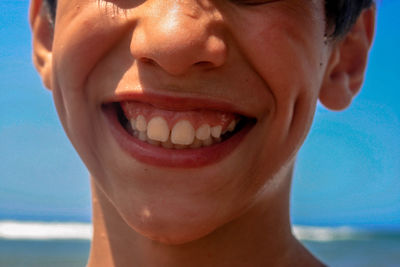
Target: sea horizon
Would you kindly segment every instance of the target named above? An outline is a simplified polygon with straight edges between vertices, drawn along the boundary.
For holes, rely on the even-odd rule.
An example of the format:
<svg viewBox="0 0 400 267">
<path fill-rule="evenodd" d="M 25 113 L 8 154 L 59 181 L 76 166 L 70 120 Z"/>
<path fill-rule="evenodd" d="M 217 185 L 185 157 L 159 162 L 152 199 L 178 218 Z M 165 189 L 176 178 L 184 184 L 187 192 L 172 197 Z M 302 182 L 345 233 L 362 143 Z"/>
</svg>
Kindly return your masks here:
<svg viewBox="0 0 400 267">
<path fill-rule="evenodd" d="M 93 229 L 90 222 L 58 222 L 1 220 L 0 225 L 0 266 L 14 267 L 25 266 L 35 267 L 52 266 L 63 267 L 86 266 L 90 251 L 91 238 Z M 400 228 L 381 227 L 375 228 L 369 227 L 293 225 L 292 229 L 293 233 L 307 249 L 328 266 L 333 267 L 393 267 L 400 266 Z"/>
<path fill-rule="evenodd" d="M 93 228 L 91 222 L 83 221 L 61 221 L 55 220 L 49 221 L 27 220 L 19 220 L 5 219 L 0 221 L 0 239 L 23 240 L 91 240 Z M 345 240 L 367 240 L 384 237 L 388 237 L 400 240 L 400 226 L 386 225 L 318 225 L 292 224 L 292 231 L 296 238 L 303 241 L 326 242 Z"/>
</svg>

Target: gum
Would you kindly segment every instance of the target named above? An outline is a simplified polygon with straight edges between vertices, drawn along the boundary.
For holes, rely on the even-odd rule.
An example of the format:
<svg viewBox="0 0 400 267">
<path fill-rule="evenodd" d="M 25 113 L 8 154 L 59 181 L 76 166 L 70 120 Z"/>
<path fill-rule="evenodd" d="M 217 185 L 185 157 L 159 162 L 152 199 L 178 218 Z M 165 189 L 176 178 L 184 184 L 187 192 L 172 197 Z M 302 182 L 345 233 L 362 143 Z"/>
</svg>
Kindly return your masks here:
<svg viewBox="0 0 400 267">
<path fill-rule="evenodd" d="M 209 124 L 211 127 L 221 125 L 223 130 L 227 128 L 231 121 L 235 120 L 236 118 L 235 114 L 227 112 L 212 110 L 198 109 L 200 110 L 176 111 L 170 110 L 160 109 L 149 104 L 145 103 L 129 101 L 124 101 L 126 102 L 121 102 L 121 106 L 127 119 L 135 119 L 140 115 L 144 116 L 148 123 L 153 117 L 160 116 L 164 118 L 167 122 L 170 129 L 179 121 L 184 119 L 189 121 L 195 129 L 199 128 L 202 124 Z"/>
</svg>

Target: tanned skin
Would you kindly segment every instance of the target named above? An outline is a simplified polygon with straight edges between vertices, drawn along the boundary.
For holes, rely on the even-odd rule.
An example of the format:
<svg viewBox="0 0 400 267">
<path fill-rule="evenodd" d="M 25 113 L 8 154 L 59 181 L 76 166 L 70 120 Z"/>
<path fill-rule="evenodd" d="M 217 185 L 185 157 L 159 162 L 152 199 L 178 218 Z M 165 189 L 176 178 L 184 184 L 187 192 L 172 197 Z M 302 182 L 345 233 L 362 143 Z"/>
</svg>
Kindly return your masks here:
<svg viewBox="0 0 400 267">
<path fill-rule="evenodd" d="M 296 240 L 291 231 L 289 208 L 290 188 L 295 158 L 310 128 L 318 99 L 328 108 L 338 110 L 346 108 L 362 86 L 368 52 L 373 38 L 375 19 L 375 8 L 364 9 L 350 32 L 337 41 L 327 41 L 324 2 L 316 0 L 256 1 L 257 5 L 250 1 L 174 0 L 124 1 L 110 0 L 59 0 L 54 28 L 49 24 L 48 15 L 43 11 L 41 0 L 32 0 L 30 14 L 33 37 L 34 62 L 47 88 L 52 91 L 60 119 L 69 138 L 91 174 L 93 201 L 93 220 L 94 232 L 88 266 L 324 266 Z M 104 107 L 111 100 L 145 93 L 177 99 L 204 99 L 226 103 L 257 121 L 245 137 L 231 153 L 214 164 L 191 168 L 174 168 L 145 163 L 130 155 L 116 141 L 110 130 L 112 126 L 106 118 Z"/>
</svg>

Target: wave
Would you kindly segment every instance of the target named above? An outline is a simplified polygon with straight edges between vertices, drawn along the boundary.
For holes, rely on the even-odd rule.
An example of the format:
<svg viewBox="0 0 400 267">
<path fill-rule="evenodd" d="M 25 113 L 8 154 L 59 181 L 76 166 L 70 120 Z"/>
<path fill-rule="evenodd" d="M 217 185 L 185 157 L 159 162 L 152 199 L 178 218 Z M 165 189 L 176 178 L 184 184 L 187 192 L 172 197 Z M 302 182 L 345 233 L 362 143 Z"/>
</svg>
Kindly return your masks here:
<svg viewBox="0 0 400 267">
<path fill-rule="evenodd" d="M 343 240 L 355 239 L 357 231 L 355 228 L 345 226 L 339 227 L 326 227 L 304 226 L 293 226 L 292 231 L 295 236 L 300 240 L 307 241 L 312 241 L 325 242 Z"/>
<path fill-rule="evenodd" d="M 45 222 L 23 221 L 0 221 L 0 239 L 23 240 L 72 240 L 91 240 L 93 231 L 91 223 L 69 222 Z M 375 238 L 384 236 L 393 238 L 400 238 L 400 231 L 379 231 L 345 226 L 337 227 L 327 227 L 303 226 L 295 225 L 292 229 L 293 234 L 300 240 L 303 241 L 326 242 L 346 240 L 358 240 Z"/>
<path fill-rule="evenodd" d="M 73 239 L 77 239 L 90 240 L 92 236 L 92 225 L 89 223 L 81 223 L 73 222 L 69 223 L 53 222 L 33 222 L 25 221 L 27 222 L 15 221 L 0 221 L 0 238 L 4 239 L 25 240 L 49 240 L 60 239 L 64 240 Z"/>
<path fill-rule="evenodd" d="M 383 239 L 381 238 L 390 239 L 400 239 L 400 229 L 371 228 L 365 228 L 359 227 L 359 228 L 347 226 L 329 227 L 303 226 L 293 226 L 292 231 L 295 236 L 300 240 L 304 241 L 327 242 L 337 241 L 360 240 Z"/>
</svg>

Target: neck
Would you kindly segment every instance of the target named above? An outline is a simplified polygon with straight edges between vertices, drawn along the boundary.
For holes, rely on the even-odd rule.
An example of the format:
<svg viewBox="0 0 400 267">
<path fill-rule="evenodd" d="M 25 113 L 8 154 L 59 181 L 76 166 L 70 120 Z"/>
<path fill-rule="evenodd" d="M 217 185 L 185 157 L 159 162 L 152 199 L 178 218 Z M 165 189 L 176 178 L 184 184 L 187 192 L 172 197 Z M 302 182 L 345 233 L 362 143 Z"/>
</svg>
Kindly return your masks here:
<svg viewBox="0 0 400 267">
<path fill-rule="evenodd" d="M 289 202 L 290 176 L 277 198 L 260 201 L 240 217 L 220 227 L 215 231 L 200 239 L 182 245 L 172 245 L 160 243 L 147 238 L 139 234 L 126 224 L 117 211 L 98 187 L 92 181 L 93 205 L 93 223 L 94 231 L 88 267 L 115 266 L 246 266 L 319 266 L 320 264 L 292 235 L 289 217 Z"/>
</svg>

